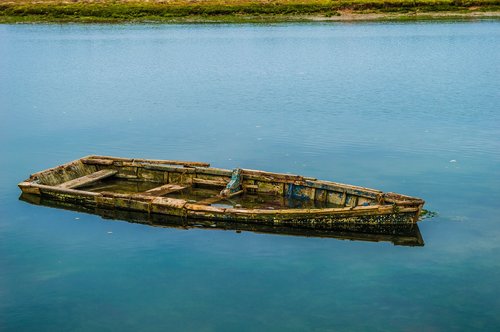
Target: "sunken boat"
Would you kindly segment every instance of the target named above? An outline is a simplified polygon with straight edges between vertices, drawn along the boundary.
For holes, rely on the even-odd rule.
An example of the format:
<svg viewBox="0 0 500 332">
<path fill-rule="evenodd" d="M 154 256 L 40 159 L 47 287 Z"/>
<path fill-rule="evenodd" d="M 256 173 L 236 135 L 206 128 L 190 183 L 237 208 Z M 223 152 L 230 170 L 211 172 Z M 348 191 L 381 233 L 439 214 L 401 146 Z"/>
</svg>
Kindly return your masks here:
<svg viewBox="0 0 500 332">
<path fill-rule="evenodd" d="M 388 224 L 378 225 L 374 224 L 344 223 L 333 224 L 327 228 L 313 228 L 291 227 L 280 225 L 272 225 L 260 223 L 234 222 L 221 220 L 208 220 L 187 218 L 137 211 L 108 208 L 103 208 L 96 206 L 87 206 L 72 202 L 63 201 L 44 196 L 22 193 L 18 199 L 33 205 L 65 210 L 100 216 L 104 221 L 122 221 L 154 227 L 180 230 L 185 231 L 192 229 L 211 231 L 212 230 L 227 231 L 239 233 L 246 232 L 284 236 L 324 238 L 352 241 L 377 242 L 389 242 L 396 246 L 424 246 L 424 241 L 417 224 L 413 223 L 389 225 Z"/>
<path fill-rule="evenodd" d="M 397 226 L 415 224 L 419 219 L 424 203 L 422 199 L 400 194 L 322 180 L 303 176 L 246 169 L 230 170 L 210 167 L 209 163 L 184 161 L 123 158 L 92 155 L 33 174 L 18 185 L 24 194 L 66 204 L 71 204 L 94 209 L 139 212 L 146 214 L 153 220 L 163 216 L 228 224 L 255 225 L 315 230 Z"/>
</svg>

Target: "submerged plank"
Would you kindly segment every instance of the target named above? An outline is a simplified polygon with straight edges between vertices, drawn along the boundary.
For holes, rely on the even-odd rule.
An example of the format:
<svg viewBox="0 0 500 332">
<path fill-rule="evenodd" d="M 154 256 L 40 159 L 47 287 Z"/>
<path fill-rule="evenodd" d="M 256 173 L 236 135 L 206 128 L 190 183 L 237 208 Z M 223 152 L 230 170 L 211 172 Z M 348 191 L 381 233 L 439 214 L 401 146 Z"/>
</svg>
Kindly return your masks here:
<svg viewBox="0 0 500 332">
<path fill-rule="evenodd" d="M 101 170 L 85 176 L 68 181 L 61 184 L 57 185 L 58 188 L 63 188 L 72 189 L 80 187 L 91 184 L 98 181 L 112 176 L 118 172 L 115 170 Z"/>
<path fill-rule="evenodd" d="M 221 200 L 226 199 L 242 194 L 244 191 L 245 190 L 241 190 L 226 196 L 219 195 L 208 198 L 198 202 L 195 204 L 202 205 L 209 205 L 217 202 Z"/>
<path fill-rule="evenodd" d="M 174 184 L 167 184 L 162 186 L 161 186 L 145 191 L 147 192 L 142 193 L 143 195 L 154 196 L 161 196 L 177 191 L 187 188 L 188 187 Z"/>
<path fill-rule="evenodd" d="M 198 178 L 193 178 L 193 183 L 199 184 L 212 186 L 216 186 L 225 187 L 227 184 L 228 183 L 224 181 L 210 180 Z"/>
<path fill-rule="evenodd" d="M 196 202 L 196 204 L 201 205 L 209 205 L 219 201 L 225 198 L 219 195 L 218 195 L 216 196 L 215 196 Z"/>
</svg>

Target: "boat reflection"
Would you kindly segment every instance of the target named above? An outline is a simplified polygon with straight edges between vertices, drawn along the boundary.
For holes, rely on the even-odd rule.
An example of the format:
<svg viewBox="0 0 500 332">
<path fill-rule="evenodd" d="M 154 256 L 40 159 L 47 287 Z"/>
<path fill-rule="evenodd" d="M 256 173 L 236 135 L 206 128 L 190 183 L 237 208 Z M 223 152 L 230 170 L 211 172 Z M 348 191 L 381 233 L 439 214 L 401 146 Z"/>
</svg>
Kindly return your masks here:
<svg viewBox="0 0 500 332">
<path fill-rule="evenodd" d="M 424 246 L 424 242 L 417 224 L 387 225 L 343 224 L 338 224 L 326 229 L 310 229 L 248 223 L 240 223 L 220 221 L 205 221 L 197 219 L 189 219 L 158 214 L 149 214 L 141 212 L 91 207 L 42 197 L 38 195 L 22 194 L 18 199 L 32 204 L 98 215 L 104 219 L 118 220 L 158 227 L 177 228 L 182 229 L 199 228 L 229 230 L 238 232 L 247 231 L 259 233 L 311 237 L 330 238 L 345 240 L 379 242 L 389 242 L 399 246 Z"/>
</svg>

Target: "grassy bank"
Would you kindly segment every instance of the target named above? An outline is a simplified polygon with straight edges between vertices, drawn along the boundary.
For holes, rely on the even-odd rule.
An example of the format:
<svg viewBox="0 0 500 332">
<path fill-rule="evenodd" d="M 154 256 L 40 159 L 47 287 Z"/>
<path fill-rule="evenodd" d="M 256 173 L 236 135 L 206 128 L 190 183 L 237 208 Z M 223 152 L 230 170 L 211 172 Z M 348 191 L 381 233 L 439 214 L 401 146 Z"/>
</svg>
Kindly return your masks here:
<svg viewBox="0 0 500 332">
<path fill-rule="evenodd" d="M 88 1 L 76 0 L 69 1 L 57 0 L 8 0 L 0 3 L 0 23 L 37 22 L 269 22 L 292 21 L 325 20 L 392 19 L 484 17 L 500 17 L 500 0 L 332 0 L 278 0 L 274 1 L 228 0 L 148 0 L 141 1 L 113 0 Z"/>
</svg>

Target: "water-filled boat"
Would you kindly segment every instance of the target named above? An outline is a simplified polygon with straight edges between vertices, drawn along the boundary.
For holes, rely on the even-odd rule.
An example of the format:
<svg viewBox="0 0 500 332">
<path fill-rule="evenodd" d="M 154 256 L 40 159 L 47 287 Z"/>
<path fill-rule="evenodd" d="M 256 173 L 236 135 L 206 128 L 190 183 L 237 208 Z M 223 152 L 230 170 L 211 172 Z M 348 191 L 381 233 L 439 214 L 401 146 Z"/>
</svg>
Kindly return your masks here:
<svg viewBox="0 0 500 332">
<path fill-rule="evenodd" d="M 122 158 L 92 155 L 33 174 L 18 185 L 23 193 L 55 201 L 108 210 L 135 211 L 152 216 L 173 216 L 185 219 L 230 223 L 252 224 L 317 230 L 351 226 L 356 227 L 415 224 L 419 219 L 425 202 L 421 199 L 400 194 L 322 180 L 304 176 L 239 168 L 232 170 L 211 167 L 208 163 L 187 161 Z"/>
<path fill-rule="evenodd" d="M 45 196 L 22 193 L 19 199 L 33 205 L 73 211 L 80 213 L 96 215 L 107 221 L 123 221 L 142 224 L 148 226 L 180 230 L 201 229 L 208 231 L 215 230 L 240 233 L 247 232 L 285 236 L 324 238 L 331 238 L 340 240 L 374 242 L 389 242 L 398 246 L 424 246 L 424 241 L 417 223 L 397 224 L 380 224 L 341 223 L 333 224 L 327 228 L 314 228 L 292 227 L 280 225 L 272 225 L 261 223 L 236 222 L 220 220 L 208 220 L 187 218 L 137 211 L 108 208 L 103 208 L 95 206 L 88 206 L 72 202 L 62 201 Z M 67 219 L 64 214 L 60 219 L 72 222 L 84 222 L 85 218 L 74 218 Z"/>
</svg>

